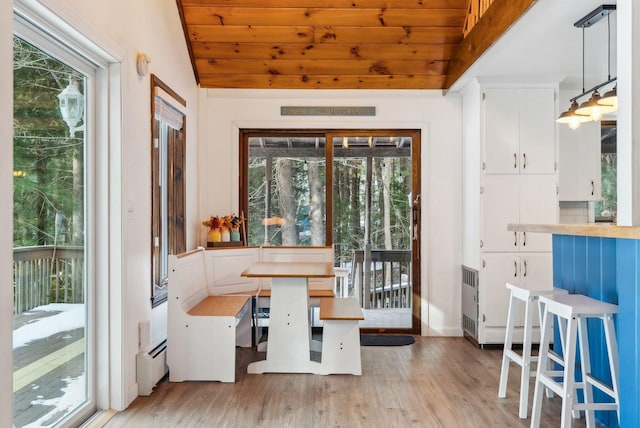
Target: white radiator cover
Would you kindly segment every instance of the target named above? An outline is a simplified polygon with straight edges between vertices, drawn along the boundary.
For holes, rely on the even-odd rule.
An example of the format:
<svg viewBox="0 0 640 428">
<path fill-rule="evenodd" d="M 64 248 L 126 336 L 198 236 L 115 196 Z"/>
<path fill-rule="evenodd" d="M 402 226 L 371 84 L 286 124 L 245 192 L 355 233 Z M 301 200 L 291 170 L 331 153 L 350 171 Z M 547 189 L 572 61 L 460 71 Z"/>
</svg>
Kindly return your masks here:
<svg viewBox="0 0 640 428">
<path fill-rule="evenodd" d="M 166 363 L 166 340 L 149 352 L 141 352 L 136 355 L 136 362 L 138 393 L 141 396 L 148 396 L 152 393 L 153 389 L 160 379 L 162 379 L 168 372 L 168 367 Z"/>
</svg>

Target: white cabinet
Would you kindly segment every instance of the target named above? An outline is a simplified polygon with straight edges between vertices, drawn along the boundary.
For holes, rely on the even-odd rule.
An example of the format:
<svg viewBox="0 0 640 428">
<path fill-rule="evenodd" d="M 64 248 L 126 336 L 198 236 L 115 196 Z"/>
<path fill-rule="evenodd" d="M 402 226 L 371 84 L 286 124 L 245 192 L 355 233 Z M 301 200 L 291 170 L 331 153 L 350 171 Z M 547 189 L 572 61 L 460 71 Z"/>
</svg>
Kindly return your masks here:
<svg viewBox="0 0 640 428">
<path fill-rule="evenodd" d="M 543 224 L 556 223 L 558 215 L 557 188 L 556 178 L 555 174 L 543 175 L 520 175 L 484 175 L 481 190 L 481 250 L 485 252 L 516 252 L 525 251 L 532 252 L 551 251 L 551 236 L 547 234 L 536 234 L 521 232 L 511 232 L 506 229 L 508 224 L 526 223 Z"/>
<path fill-rule="evenodd" d="M 552 253 L 484 253 L 482 258 L 479 281 L 482 285 L 479 295 L 479 325 L 480 325 L 478 341 L 482 343 L 503 343 L 510 295 L 505 285 L 507 282 L 534 290 L 548 288 L 552 281 Z M 521 327 L 524 322 L 524 305 L 519 305 L 515 315 L 515 327 Z M 537 312 L 534 317 L 534 327 L 539 325 Z"/>
<path fill-rule="evenodd" d="M 555 101 L 553 88 L 533 88 L 523 89 L 501 88 L 490 88 L 483 91 L 484 115 L 484 145 L 483 172 L 487 174 L 532 174 L 555 173 Z"/>
<path fill-rule="evenodd" d="M 558 223 L 558 177 L 556 165 L 556 101 L 557 85 L 529 87 L 516 87 L 512 84 L 484 86 L 479 82 L 463 93 L 463 121 L 465 125 L 463 147 L 464 240 L 463 264 L 479 271 L 477 341 L 481 344 L 503 344 L 509 303 L 509 294 L 505 286 L 506 282 L 535 289 L 552 287 L 552 245 L 550 235 L 507 231 L 507 224 L 529 223 L 540 224 Z M 520 310 L 515 325 L 520 325 L 524 315 Z"/>
<path fill-rule="evenodd" d="M 563 124 L 559 129 L 559 200 L 564 201 L 597 201 L 601 199 L 601 133 L 600 122 L 590 122 L 582 124 L 576 131 Z"/>
</svg>

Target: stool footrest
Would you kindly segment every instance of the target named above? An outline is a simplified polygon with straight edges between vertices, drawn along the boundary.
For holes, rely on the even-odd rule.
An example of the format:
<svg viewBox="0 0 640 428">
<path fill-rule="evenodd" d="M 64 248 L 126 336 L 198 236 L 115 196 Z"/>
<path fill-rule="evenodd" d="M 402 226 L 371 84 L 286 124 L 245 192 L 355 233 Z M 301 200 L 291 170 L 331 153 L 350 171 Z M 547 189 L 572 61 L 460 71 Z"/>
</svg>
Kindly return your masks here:
<svg viewBox="0 0 640 428">
<path fill-rule="evenodd" d="M 561 396 L 563 396 L 563 388 L 561 384 L 557 382 L 551 377 L 545 374 L 540 374 L 537 378 L 537 382 L 539 382 L 543 384 L 548 388 L 552 390 L 555 393 Z"/>
<path fill-rule="evenodd" d="M 585 381 L 589 383 L 597 388 L 604 393 L 611 397 L 615 399 L 616 396 L 613 390 L 613 388 L 606 384 L 604 382 L 592 375 L 587 375 Z"/>
<path fill-rule="evenodd" d="M 556 363 L 563 366 L 564 368 L 564 359 L 560 355 L 555 352 L 549 349 L 548 354 L 549 359 L 550 359 Z"/>
<path fill-rule="evenodd" d="M 574 410 L 594 410 L 613 411 L 617 411 L 618 407 L 617 403 L 576 403 L 572 406 Z"/>
<path fill-rule="evenodd" d="M 512 350 L 504 350 L 505 353 L 509 359 L 521 366 L 523 366 L 524 362 L 523 356 L 519 354 Z"/>
</svg>

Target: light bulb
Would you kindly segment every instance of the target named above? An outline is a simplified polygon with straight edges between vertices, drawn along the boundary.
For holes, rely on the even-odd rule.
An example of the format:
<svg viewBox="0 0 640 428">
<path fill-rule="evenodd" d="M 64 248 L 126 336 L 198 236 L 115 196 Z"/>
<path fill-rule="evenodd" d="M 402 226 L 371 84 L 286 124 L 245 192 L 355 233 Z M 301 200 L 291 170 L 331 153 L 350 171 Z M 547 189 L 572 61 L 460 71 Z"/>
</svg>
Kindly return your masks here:
<svg viewBox="0 0 640 428">
<path fill-rule="evenodd" d="M 579 128 L 581 124 L 580 118 L 576 117 L 572 117 L 569 121 L 568 124 L 569 128 L 573 130 L 575 130 Z"/>
<path fill-rule="evenodd" d="M 603 113 L 601 108 L 593 105 L 590 116 L 594 121 L 599 121 L 602 119 Z"/>
</svg>

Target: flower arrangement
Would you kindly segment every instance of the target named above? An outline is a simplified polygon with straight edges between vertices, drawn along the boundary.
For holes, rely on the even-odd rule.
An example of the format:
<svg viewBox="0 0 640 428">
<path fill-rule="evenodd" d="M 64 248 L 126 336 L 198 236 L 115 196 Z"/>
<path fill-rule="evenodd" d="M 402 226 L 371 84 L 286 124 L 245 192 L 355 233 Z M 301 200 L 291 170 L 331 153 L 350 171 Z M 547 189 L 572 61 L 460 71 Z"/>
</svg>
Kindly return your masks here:
<svg viewBox="0 0 640 428">
<path fill-rule="evenodd" d="M 242 219 L 235 214 L 233 214 L 220 217 L 211 215 L 209 219 L 202 222 L 203 225 L 209 228 L 208 235 L 208 242 L 237 242 L 241 241 L 239 228 L 242 223 Z"/>
<path fill-rule="evenodd" d="M 211 216 L 210 219 L 202 222 L 203 225 L 208 227 L 210 231 L 211 230 L 217 229 L 221 227 L 220 217 L 216 216 Z"/>
</svg>

